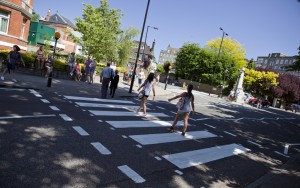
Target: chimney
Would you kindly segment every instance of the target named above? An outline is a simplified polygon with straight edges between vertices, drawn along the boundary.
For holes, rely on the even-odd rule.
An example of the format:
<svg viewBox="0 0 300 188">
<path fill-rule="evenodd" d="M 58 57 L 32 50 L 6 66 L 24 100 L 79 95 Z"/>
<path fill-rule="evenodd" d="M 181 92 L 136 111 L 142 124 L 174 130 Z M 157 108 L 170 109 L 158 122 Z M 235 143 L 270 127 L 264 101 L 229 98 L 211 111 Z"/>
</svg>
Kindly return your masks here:
<svg viewBox="0 0 300 188">
<path fill-rule="evenodd" d="M 151 50 L 152 56 L 154 52 L 155 43 L 155 38 L 152 44 Z"/>
<path fill-rule="evenodd" d="M 50 9 L 48 9 L 47 14 L 45 18 L 46 21 L 49 21 L 51 14 Z"/>
</svg>

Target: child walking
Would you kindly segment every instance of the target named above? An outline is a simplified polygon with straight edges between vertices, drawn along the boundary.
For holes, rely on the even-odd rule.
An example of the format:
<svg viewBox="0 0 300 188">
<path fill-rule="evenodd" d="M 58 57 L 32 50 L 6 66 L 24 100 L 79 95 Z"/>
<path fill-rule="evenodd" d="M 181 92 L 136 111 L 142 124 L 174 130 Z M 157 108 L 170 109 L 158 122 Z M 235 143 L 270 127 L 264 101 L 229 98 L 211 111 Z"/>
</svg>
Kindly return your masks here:
<svg viewBox="0 0 300 188">
<path fill-rule="evenodd" d="M 172 98 L 168 99 L 168 101 L 171 101 L 178 98 L 182 98 L 182 101 L 184 101 L 181 107 L 179 108 L 172 125 L 168 130 L 170 131 L 168 132 L 173 132 L 175 131 L 175 127 L 180 117 L 183 115 L 184 121 L 184 125 L 182 131 L 182 135 L 185 136 L 188 124 L 188 120 L 191 109 L 192 109 L 193 113 L 195 112 L 194 109 L 194 97 L 192 93 L 193 87 L 194 86 L 189 84 L 187 87 L 187 92 L 185 92 Z"/>
</svg>

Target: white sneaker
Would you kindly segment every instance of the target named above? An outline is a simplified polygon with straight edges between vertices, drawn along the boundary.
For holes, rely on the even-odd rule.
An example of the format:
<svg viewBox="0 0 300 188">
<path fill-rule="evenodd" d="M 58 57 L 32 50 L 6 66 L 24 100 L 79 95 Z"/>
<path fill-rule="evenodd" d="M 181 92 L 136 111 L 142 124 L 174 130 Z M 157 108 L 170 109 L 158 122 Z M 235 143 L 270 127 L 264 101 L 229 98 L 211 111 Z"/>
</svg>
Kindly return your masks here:
<svg viewBox="0 0 300 188">
<path fill-rule="evenodd" d="M 70 76 L 73 76 L 73 73 L 70 73 Z"/>
<path fill-rule="evenodd" d="M 12 79 L 13 82 L 17 82 L 17 80 L 16 79 Z"/>
<path fill-rule="evenodd" d="M 1 80 L 4 80 L 4 78 L 5 77 L 1 76 Z"/>
</svg>

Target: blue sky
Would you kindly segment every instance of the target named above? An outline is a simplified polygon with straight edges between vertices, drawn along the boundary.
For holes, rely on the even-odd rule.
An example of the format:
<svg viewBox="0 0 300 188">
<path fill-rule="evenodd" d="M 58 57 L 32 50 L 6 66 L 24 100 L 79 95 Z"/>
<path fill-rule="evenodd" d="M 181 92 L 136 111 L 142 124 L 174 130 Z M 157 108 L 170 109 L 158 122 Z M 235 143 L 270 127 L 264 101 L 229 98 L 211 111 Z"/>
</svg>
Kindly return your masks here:
<svg viewBox="0 0 300 188">
<path fill-rule="evenodd" d="M 281 53 L 288 55 L 297 55 L 297 49 L 300 45 L 300 3 L 296 0 L 184 0 L 151 0 L 146 25 L 154 26 L 159 28 L 159 30 L 154 30 L 149 28 L 147 40 L 148 45 L 151 45 L 153 40 L 156 39 L 155 56 L 158 58 L 160 50 L 165 50 L 169 44 L 173 47 L 179 48 L 186 42 L 198 43 L 200 46 L 204 46 L 209 40 L 221 37 L 222 33 L 218 28 L 221 27 L 228 33 L 231 38 L 240 42 L 246 50 L 246 58 L 253 58 L 256 60 L 257 56 L 265 56 L 272 52 Z M 100 6 L 100 0 L 87 0 L 83 1 L 79 0 L 34 0 L 34 8 L 37 13 L 45 16 L 49 8 L 53 14 L 57 11 L 62 15 L 74 22 L 74 17 L 81 17 L 83 7 L 82 2 L 96 6 Z M 147 2 L 147 0 L 108 0 L 111 8 L 120 9 L 124 16 L 122 19 L 122 29 L 132 25 L 141 31 Z M 135 37 L 138 41 L 140 36 Z"/>
</svg>

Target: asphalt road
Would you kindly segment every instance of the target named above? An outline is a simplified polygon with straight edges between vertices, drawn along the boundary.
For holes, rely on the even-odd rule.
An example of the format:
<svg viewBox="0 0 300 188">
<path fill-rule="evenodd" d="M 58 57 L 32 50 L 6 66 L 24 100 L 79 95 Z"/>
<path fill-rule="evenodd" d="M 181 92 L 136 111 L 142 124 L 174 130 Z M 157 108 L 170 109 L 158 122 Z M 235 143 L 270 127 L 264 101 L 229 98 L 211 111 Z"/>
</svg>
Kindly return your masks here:
<svg viewBox="0 0 300 188">
<path fill-rule="evenodd" d="M 181 136 L 180 133 L 167 133 L 167 128 L 172 121 L 176 110 L 174 104 L 166 102 L 167 96 L 148 102 L 148 116 L 133 113 L 140 101 L 131 97 L 120 100 L 100 100 L 90 95 L 71 95 L 69 91 L 55 93 L 47 91 L 6 88 L 0 88 L 0 187 L 244 187 L 252 184 L 265 175 L 279 168 L 299 153 L 299 147 L 290 148 L 288 155 L 283 155 L 283 150 L 286 143 L 299 143 L 300 133 L 300 115 L 273 109 L 258 110 L 251 107 L 245 107 L 231 104 L 219 99 L 195 92 L 197 113 L 191 116 L 186 137 Z M 293 171 L 287 173 L 293 181 L 299 177 Z M 170 87 L 175 94 L 183 91 Z M 300 185 L 294 183 L 294 188 Z M 285 182 L 286 187 L 291 185 Z"/>
</svg>

